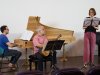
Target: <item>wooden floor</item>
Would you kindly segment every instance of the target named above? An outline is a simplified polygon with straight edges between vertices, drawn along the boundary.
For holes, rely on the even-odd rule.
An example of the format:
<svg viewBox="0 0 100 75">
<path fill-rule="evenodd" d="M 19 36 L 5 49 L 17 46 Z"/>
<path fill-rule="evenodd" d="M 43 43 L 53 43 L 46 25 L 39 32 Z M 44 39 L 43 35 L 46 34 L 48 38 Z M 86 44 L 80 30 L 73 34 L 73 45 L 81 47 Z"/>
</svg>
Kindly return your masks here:
<svg viewBox="0 0 100 75">
<path fill-rule="evenodd" d="M 58 58 L 57 67 L 61 69 L 66 68 L 75 68 L 73 67 L 77 68 L 81 69 L 81 68 L 83 65 L 83 58 L 81 57 L 70 57 L 66 58 L 69 59 L 65 62 L 60 61 L 60 58 Z M 18 65 L 19 65 L 19 69 L 16 71 L 9 72 L 5 73 L 2 74 L 5 75 L 15 75 L 19 72 L 25 71 L 29 70 L 29 67 L 22 64 L 26 61 L 24 60 L 19 60 Z M 95 65 L 99 65 L 100 61 L 99 63 L 99 59 L 98 56 L 95 56 L 95 60 L 94 61 Z M 49 68 L 50 62 L 47 63 L 48 67 L 47 65 L 47 71 L 48 71 L 51 69 Z M 5 68 L 7 69 L 3 69 L 2 71 L 9 71 L 9 68 Z M 33 68 L 34 70 L 34 66 L 33 64 Z M 6 66 L 8 65 L 3 65 Z"/>
</svg>

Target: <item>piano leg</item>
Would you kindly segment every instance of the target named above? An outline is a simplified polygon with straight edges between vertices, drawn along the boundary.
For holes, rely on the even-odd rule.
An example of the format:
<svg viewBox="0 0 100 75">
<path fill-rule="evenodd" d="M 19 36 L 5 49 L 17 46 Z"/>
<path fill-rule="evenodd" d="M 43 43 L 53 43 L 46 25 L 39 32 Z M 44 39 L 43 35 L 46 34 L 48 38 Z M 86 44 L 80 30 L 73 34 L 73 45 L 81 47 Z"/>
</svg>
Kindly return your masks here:
<svg viewBox="0 0 100 75">
<path fill-rule="evenodd" d="M 27 48 L 25 48 L 25 63 L 24 61 L 23 66 L 28 66 L 28 62 L 27 53 Z"/>
<path fill-rule="evenodd" d="M 65 45 L 68 43 L 64 43 L 63 46 L 63 58 L 62 56 L 61 61 L 66 62 L 64 61 L 68 61 L 67 60 L 65 53 Z"/>
</svg>

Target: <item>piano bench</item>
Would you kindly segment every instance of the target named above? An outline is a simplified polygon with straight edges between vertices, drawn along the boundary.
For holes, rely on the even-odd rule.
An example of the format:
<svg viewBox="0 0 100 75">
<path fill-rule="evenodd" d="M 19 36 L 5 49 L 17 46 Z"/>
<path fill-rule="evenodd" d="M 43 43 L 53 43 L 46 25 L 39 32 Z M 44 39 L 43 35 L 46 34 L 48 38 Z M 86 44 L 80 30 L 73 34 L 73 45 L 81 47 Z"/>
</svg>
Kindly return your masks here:
<svg viewBox="0 0 100 75">
<path fill-rule="evenodd" d="M 38 64 L 39 60 L 36 58 L 34 58 L 34 55 L 30 55 L 29 58 L 29 62 L 30 72 L 32 69 L 32 63 L 35 63 L 35 70 L 38 70 L 37 66 L 38 68 Z M 45 69 L 46 69 L 46 62 L 49 61 L 50 61 L 51 65 L 50 63 L 50 68 L 52 65 L 52 59 L 50 58 L 48 59 L 43 59 L 44 64 L 43 62 L 43 64 Z"/>
</svg>

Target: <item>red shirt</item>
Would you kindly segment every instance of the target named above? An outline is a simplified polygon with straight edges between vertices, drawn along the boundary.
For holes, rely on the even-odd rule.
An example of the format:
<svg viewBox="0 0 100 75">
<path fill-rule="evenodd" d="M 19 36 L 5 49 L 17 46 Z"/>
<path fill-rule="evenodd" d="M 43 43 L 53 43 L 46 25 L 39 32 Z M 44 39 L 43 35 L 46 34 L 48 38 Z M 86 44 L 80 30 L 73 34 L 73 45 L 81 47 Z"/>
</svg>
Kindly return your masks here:
<svg viewBox="0 0 100 75">
<path fill-rule="evenodd" d="M 33 44 L 34 50 L 34 54 L 38 52 L 39 50 L 39 48 L 37 46 L 41 44 L 42 45 L 47 42 L 48 42 L 48 40 L 46 36 L 44 36 L 46 35 L 42 36 L 38 34 L 34 36 L 33 39 Z"/>
</svg>

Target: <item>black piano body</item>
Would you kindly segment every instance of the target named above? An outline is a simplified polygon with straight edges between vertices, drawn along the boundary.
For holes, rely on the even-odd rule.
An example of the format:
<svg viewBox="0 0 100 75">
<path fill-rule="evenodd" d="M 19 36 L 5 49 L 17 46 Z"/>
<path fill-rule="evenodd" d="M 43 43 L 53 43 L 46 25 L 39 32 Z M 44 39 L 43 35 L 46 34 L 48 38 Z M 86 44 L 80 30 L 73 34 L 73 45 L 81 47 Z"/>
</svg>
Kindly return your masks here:
<svg viewBox="0 0 100 75">
<path fill-rule="evenodd" d="M 98 55 L 100 58 L 100 32 L 96 32 L 96 43 L 98 46 Z"/>
</svg>

